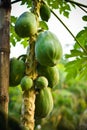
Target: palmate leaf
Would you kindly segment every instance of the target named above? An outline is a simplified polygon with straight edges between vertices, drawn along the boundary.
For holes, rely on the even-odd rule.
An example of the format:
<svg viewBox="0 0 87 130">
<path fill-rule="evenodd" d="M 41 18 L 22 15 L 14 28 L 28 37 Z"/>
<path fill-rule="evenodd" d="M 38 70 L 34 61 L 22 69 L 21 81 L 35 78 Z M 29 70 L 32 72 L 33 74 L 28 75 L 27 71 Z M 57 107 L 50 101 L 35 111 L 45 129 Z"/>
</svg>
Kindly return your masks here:
<svg viewBox="0 0 87 130">
<path fill-rule="evenodd" d="M 75 78 L 79 79 L 83 78 L 81 79 L 87 79 L 87 57 L 79 57 L 81 58 L 76 58 L 75 60 L 68 62 L 65 66 L 66 69 L 65 69 L 67 73 L 67 76 L 66 77 L 68 80 L 74 78 L 75 80 Z"/>
<path fill-rule="evenodd" d="M 74 50 L 70 50 L 70 54 L 66 54 L 65 57 L 67 58 L 76 57 L 80 57 L 86 54 L 82 51 L 80 50 L 72 49 Z"/>
<path fill-rule="evenodd" d="M 53 0 L 55 1 L 51 0 L 43 0 L 46 1 L 49 6 L 53 9 L 58 9 L 60 14 L 62 14 L 66 17 L 69 17 L 69 14 L 71 10 L 71 5 L 74 7 L 76 7 L 72 5 L 74 4 L 70 4 L 68 3 L 64 0 Z"/>
<path fill-rule="evenodd" d="M 74 8 L 75 6 L 72 4 L 67 3 L 65 0 L 44 0 L 46 3 L 47 1 L 47 3 L 49 6 L 50 7 L 53 9 L 58 9 L 60 13 L 61 14 L 62 14 L 67 17 L 68 17 L 71 10 L 71 6 L 70 8 L 71 4 Z M 26 4 L 28 8 L 31 7 L 32 7 L 32 0 L 29 0 L 25 1 L 27 0 L 22 0 L 21 2 L 21 6 L 22 5 Z"/>
<path fill-rule="evenodd" d="M 68 62 L 65 67 L 65 70 L 67 73 L 66 77 L 68 80 L 73 78 L 76 77 L 77 73 L 76 60 L 74 60 L 69 62 Z"/>
<path fill-rule="evenodd" d="M 28 6 L 26 7 L 31 7 L 32 5 L 32 0 L 22 0 L 21 2 L 21 6 L 22 5 L 26 4 Z"/>
<path fill-rule="evenodd" d="M 82 70 L 81 70 L 78 78 L 81 79 L 87 80 L 87 63 Z"/>
<path fill-rule="evenodd" d="M 66 65 L 67 79 L 69 78 L 70 80 L 70 76 L 72 78 L 82 79 L 80 78 L 87 79 L 87 52 L 86 54 L 87 50 L 87 27 L 83 27 L 85 28 L 79 32 L 76 36 L 77 40 L 80 42 L 81 46 L 79 46 L 77 42 L 75 43 L 74 48 L 74 49 L 70 51 L 70 54 L 66 54 L 65 57 L 70 59 L 72 61 L 68 61 L 68 63 Z M 83 47 L 85 50 L 85 51 L 84 53 Z M 81 48 L 82 45 L 83 48 Z"/>
<path fill-rule="evenodd" d="M 80 40 L 81 45 L 85 47 L 87 46 L 87 27 L 83 27 L 85 28 L 79 32 L 76 36 L 76 37 L 78 40 L 79 42 Z M 74 46 L 75 49 L 80 48 L 80 47 L 77 42 L 76 42 Z"/>
<path fill-rule="evenodd" d="M 70 5 L 68 3 L 64 2 L 64 4 L 61 4 L 61 7 L 59 9 L 60 14 L 62 14 L 66 17 L 68 18 L 69 17 L 69 13 L 71 10 Z"/>
<path fill-rule="evenodd" d="M 11 16 L 11 20 L 10 31 L 10 43 L 14 46 L 15 46 L 17 42 L 21 40 L 17 35 L 15 32 L 14 28 L 16 20 L 17 20 L 17 17 L 13 16 Z"/>
<path fill-rule="evenodd" d="M 39 27 L 43 30 L 48 30 L 49 28 L 46 22 L 44 21 L 40 21 L 39 23 Z"/>
<path fill-rule="evenodd" d="M 61 14 L 62 14 L 67 17 L 69 17 L 69 14 L 71 10 L 70 4 L 66 2 L 64 1 L 66 0 L 53 0 L 55 1 L 51 0 L 44 0 L 46 3 L 47 1 L 47 3 L 49 6 L 50 7 L 53 9 L 58 9 L 60 13 Z M 31 0 L 25 1 L 27 0 L 22 0 L 21 5 L 22 5 L 26 4 L 28 8 L 31 7 L 32 7 L 32 1 Z M 73 5 L 72 3 L 71 5 Z"/>
</svg>

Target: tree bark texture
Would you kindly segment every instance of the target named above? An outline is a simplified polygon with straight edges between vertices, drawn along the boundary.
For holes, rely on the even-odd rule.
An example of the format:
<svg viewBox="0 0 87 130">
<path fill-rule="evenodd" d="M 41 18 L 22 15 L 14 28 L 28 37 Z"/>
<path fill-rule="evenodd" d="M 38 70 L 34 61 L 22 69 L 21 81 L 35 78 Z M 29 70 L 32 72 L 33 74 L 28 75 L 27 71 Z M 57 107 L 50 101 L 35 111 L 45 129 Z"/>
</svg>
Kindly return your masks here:
<svg viewBox="0 0 87 130">
<path fill-rule="evenodd" d="M 35 103 L 34 105 L 35 101 L 35 91 L 32 89 L 23 93 L 23 97 L 22 110 L 22 125 L 28 130 L 34 130 L 34 122 L 35 124 L 34 119 Z"/>
<path fill-rule="evenodd" d="M 9 37 L 10 33 L 10 15 L 11 9 L 10 0 L 2 0 L 2 1 L 0 0 L 0 108 L 2 108 L 7 114 L 8 112 L 8 104 L 9 98 L 8 94 L 9 80 L 9 62 L 10 46 L 10 35 Z"/>
</svg>

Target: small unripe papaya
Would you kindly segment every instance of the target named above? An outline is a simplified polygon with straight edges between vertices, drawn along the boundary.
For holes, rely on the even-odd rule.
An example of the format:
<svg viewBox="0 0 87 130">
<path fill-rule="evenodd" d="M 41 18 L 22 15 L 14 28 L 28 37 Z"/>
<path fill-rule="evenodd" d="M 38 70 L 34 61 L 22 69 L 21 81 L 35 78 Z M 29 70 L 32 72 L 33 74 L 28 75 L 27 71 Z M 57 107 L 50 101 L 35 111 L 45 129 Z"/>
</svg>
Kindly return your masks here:
<svg viewBox="0 0 87 130">
<path fill-rule="evenodd" d="M 46 66 L 41 66 L 43 65 L 38 64 L 37 69 L 38 75 L 41 76 L 42 76 L 42 75 L 46 77 L 48 81 L 48 86 L 52 88 L 55 88 L 59 83 L 59 72 L 57 66 L 50 67 Z"/>
<path fill-rule="evenodd" d="M 30 89 L 33 85 L 33 80 L 28 76 L 24 76 L 21 80 L 20 84 L 23 91 L 25 90 L 25 91 Z"/>
<path fill-rule="evenodd" d="M 37 89 L 41 89 L 48 86 L 48 82 L 47 78 L 43 76 L 40 76 L 36 79 L 36 83 L 35 81 L 36 85 L 35 83 Z"/>
<path fill-rule="evenodd" d="M 44 4 L 42 4 L 40 8 L 40 13 L 41 19 L 47 22 L 48 22 L 48 21 L 51 16 L 51 12 L 48 6 Z"/>
</svg>

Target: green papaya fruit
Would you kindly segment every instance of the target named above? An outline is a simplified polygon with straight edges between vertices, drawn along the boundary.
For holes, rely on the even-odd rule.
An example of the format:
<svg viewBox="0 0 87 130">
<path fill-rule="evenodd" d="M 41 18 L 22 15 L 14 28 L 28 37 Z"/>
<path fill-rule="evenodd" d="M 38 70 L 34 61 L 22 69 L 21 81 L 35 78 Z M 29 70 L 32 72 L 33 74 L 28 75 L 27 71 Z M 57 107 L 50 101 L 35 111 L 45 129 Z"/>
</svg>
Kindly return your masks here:
<svg viewBox="0 0 87 130">
<path fill-rule="evenodd" d="M 37 89 L 41 89 L 48 86 L 48 82 L 47 78 L 43 76 L 39 76 L 36 80 L 35 84 Z"/>
<path fill-rule="evenodd" d="M 30 12 L 24 12 L 24 13 L 20 15 L 15 24 L 15 31 L 19 37 L 25 38 L 26 37 L 30 37 L 30 36 L 35 34 L 37 31 L 37 24 L 36 19 L 34 14 Z"/>
<path fill-rule="evenodd" d="M 23 91 L 25 90 L 25 91 L 30 89 L 33 85 L 33 80 L 28 76 L 24 76 L 21 80 L 20 84 Z"/>
<path fill-rule="evenodd" d="M 48 116 L 52 110 L 53 108 L 53 100 L 51 91 L 49 87 L 44 87 L 44 88 L 40 90 L 38 94 L 36 95 L 35 106 L 35 118 L 38 119 L 44 118 Z"/>
<path fill-rule="evenodd" d="M 62 47 L 57 37 L 56 36 L 56 35 L 49 31 L 43 31 L 45 32 L 41 32 L 37 38 L 35 46 L 35 55 L 37 60 L 41 65 L 50 66 L 51 66 L 51 67 L 56 65 L 60 59 L 62 55 Z"/>
<path fill-rule="evenodd" d="M 53 88 L 58 85 L 59 81 L 59 72 L 57 66 L 50 67 L 46 66 L 41 66 L 40 63 L 37 67 L 37 71 L 39 76 L 41 76 L 41 75 L 46 77 L 48 80 L 48 86 L 52 88 Z"/>
<path fill-rule="evenodd" d="M 49 20 L 51 16 L 51 12 L 48 6 L 44 4 L 42 4 L 40 8 L 40 13 L 41 19 L 47 22 L 49 21 L 47 20 Z"/>
<path fill-rule="evenodd" d="M 10 70 L 9 74 L 10 72 L 9 76 L 10 74 L 9 79 L 9 85 L 12 86 L 18 86 L 16 85 L 20 84 L 21 79 L 24 77 L 25 73 L 25 63 L 21 60 L 16 59 L 18 58 L 13 57 L 12 59 L 11 57 L 10 64 Z"/>
</svg>

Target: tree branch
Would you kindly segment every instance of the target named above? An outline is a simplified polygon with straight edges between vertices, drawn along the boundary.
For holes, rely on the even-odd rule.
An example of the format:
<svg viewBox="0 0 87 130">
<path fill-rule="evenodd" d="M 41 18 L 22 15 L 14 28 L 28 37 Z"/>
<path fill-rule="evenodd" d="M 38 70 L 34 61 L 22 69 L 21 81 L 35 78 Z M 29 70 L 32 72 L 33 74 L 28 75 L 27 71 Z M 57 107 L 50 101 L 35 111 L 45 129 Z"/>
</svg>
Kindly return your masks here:
<svg viewBox="0 0 87 130">
<path fill-rule="evenodd" d="M 66 0 L 64 1 L 72 3 L 76 5 L 82 10 L 86 13 L 87 13 L 87 12 L 83 7 L 82 9 L 82 5 L 84 8 L 84 5 L 87 9 L 87 6 L 80 3 L 75 2 L 75 1 Z"/>
<path fill-rule="evenodd" d="M 10 3 L 13 4 L 14 4 L 21 1 L 22 0 L 15 0 Z"/>
<path fill-rule="evenodd" d="M 87 8 L 87 5 L 82 4 L 71 0 L 66 0 L 64 1 L 69 2 L 76 5 L 81 6 Z"/>
<path fill-rule="evenodd" d="M 87 11 L 83 8 L 81 6 L 77 5 L 78 7 L 86 13 L 87 13 Z"/>
</svg>

